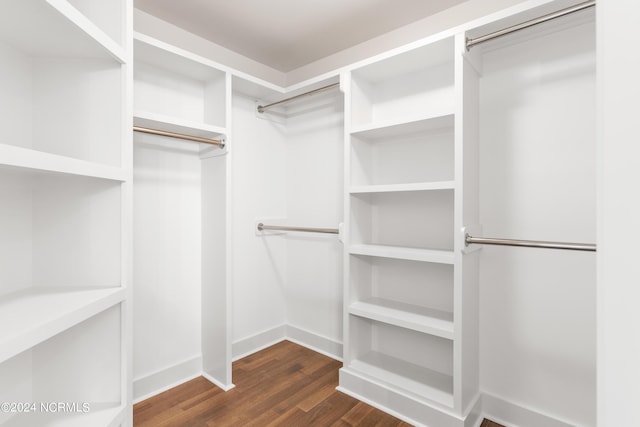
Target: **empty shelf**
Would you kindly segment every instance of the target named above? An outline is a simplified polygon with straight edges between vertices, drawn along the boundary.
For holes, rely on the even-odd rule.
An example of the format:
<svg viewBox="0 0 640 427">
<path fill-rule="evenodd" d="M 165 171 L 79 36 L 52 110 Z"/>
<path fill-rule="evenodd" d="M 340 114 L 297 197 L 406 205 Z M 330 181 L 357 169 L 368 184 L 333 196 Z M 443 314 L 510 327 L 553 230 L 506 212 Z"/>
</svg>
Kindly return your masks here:
<svg viewBox="0 0 640 427">
<path fill-rule="evenodd" d="M 149 112 L 143 111 L 136 111 L 134 115 L 134 125 L 144 127 L 170 132 L 205 138 L 216 139 L 225 133 L 225 129 L 215 126 L 201 123 Z"/>
<path fill-rule="evenodd" d="M 349 310 L 351 314 L 389 324 L 448 339 L 454 339 L 453 314 L 448 312 L 428 308 L 379 298 L 368 298 L 364 300 L 356 302 L 350 305 Z"/>
<path fill-rule="evenodd" d="M 126 174 L 122 168 L 97 163 L 25 148 L 10 145 L 0 144 L 0 165 L 29 169 L 37 171 L 61 173 L 75 175 L 120 181 L 126 181 Z"/>
<path fill-rule="evenodd" d="M 439 181 L 435 182 L 424 182 L 400 184 L 378 185 L 369 185 L 355 186 L 350 189 L 350 194 L 373 193 L 402 192 L 421 191 L 453 190 L 455 187 L 454 181 Z"/>
<path fill-rule="evenodd" d="M 100 58 L 112 58 L 121 63 L 125 63 L 124 49 L 66 0 L 31 1 L 17 0 L 3 1 L 3 12 L 0 16 L 0 40 L 6 40 L 19 49 L 31 55 L 47 57 Z"/>
<path fill-rule="evenodd" d="M 356 245 L 351 245 L 349 249 L 349 253 L 355 255 L 363 255 L 399 259 L 446 264 L 453 264 L 455 257 L 454 252 L 452 251 L 425 249 L 411 248 L 382 245 L 358 244 Z"/>
<path fill-rule="evenodd" d="M 124 300 L 125 290 L 119 287 L 107 288 L 55 288 L 31 288 L 9 294 L 0 298 L 0 363 L 101 312 L 119 303 Z"/>
<path fill-rule="evenodd" d="M 452 128 L 454 125 L 454 116 L 451 112 L 440 115 L 417 118 L 412 118 L 408 120 L 398 120 L 390 122 L 380 123 L 370 123 L 363 125 L 353 127 L 351 134 L 367 140 L 374 140 L 399 137 L 422 133 L 444 128 Z"/>
<path fill-rule="evenodd" d="M 453 381 L 452 376 L 444 374 L 377 352 L 372 351 L 351 362 L 347 369 L 362 376 L 370 378 L 372 381 L 381 382 L 393 389 L 400 390 L 411 394 L 420 399 L 427 399 L 449 407 L 453 407 Z"/>
</svg>

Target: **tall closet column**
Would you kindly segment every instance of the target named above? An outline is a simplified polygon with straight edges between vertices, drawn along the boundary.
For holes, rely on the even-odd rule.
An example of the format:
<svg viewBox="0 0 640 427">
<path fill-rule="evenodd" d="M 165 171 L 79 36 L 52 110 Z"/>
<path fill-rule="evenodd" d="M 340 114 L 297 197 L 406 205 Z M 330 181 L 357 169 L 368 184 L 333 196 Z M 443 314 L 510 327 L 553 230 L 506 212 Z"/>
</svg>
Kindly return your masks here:
<svg viewBox="0 0 640 427">
<path fill-rule="evenodd" d="M 462 426 L 473 421 L 479 400 L 477 254 L 466 250 L 461 232 L 464 225 L 478 223 L 477 150 L 477 74 L 464 56 L 464 36 L 433 37 L 416 48 L 393 55 L 356 69 L 345 75 L 346 98 L 346 179 L 345 212 L 346 224 L 345 263 L 345 362 L 340 374 L 340 390 L 370 402 L 408 421 L 447 427 Z"/>
<path fill-rule="evenodd" d="M 134 396 L 138 401 L 197 376 L 201 375 L 225 390 L 231 389 L 230 253 L 229 249 L 231 152 L 231 75 L 216 63 L 141 33 L 136 33 L 134 46 L 135 68 L 134 130 L 134 172 L 136 209 L 134 217 L 135 281 L 136 307 L 134 329 Z"/>
</svg>

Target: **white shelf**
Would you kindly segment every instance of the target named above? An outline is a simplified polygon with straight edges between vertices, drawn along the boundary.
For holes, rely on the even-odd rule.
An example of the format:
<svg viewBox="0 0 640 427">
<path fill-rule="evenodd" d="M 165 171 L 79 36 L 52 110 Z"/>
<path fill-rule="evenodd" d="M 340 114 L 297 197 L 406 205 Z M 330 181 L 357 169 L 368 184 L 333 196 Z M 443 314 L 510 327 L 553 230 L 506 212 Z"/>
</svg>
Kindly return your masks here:
<svg viewBox="0 0 640 427">
<path fill-rule="evenodd" d="M 125 297 L 125 290 L 119 287 L 109 288 L 41 288 L 35 287 L 5 295 L 0 300 L 0 363 L 109 308 L 123 301 Z"/>
<path fill-rule="evenodd" d="M 38 406 L 38 412 L 31 413 L 17 414 L 4 425 L 7 427 L 31 427 L 35 426 L 42 427 L 116 427 L 120 425 L 124 417 L 124 406 L 113 404 L 90 404 L 90 411 L 86 413 L 45 413 L 41 412 Z"/>
<path fill-rule="evenodd" d="M 134 125 L 144 127 L 165 131 L 184 134 L 192 136 L 216 139 L 227 132 L 224 128 L 184 119 L 145 111 L 136 111 L 134 114 Z"/>
<path fill-rule="evenodd" d="M 453 128 L 454 124 L 454 115 L 452 111 L 443 111 L 439 114 L 426 116 L 427 117 L 411 117 L 385 122 L 368 123 L 351 127 L 351 135 L 355 136 L 368 140 L 375 140 L 408 136 L 445 128 Z"/>
<path fill-rule="evenodd" d="M 454 337 L 453 314 L 447 312 L 380 298 L 368 298 L 362 301 L 357 301 L 350 305 L 349 310 L 350 314 L 362 317 L 432 335 L 452 340 Z"/>
<path fill-rule="evenodd" d="M 352 194 L 375 193 L 401 192 L 420 191 L 427 191 L 450 190 L 455 189 L 455 181 L 439 181 L 437 182 L 424 182 L 400 184 L 376 185 L 363 185 L 351 187 L 350 192 Z"/>
<path fill-rule="evenodd" d="M 453 251 L 434 250 L 381 245 L 356 244 L 350 246 L 349 253 L 353 255 L 360 255 L 399 259 L 446 264 L 453 264 L 455 257 Z"/>
<path fill-rule="evenodd" d="M 193 79 L 201 81 L 205 81 L 218 78 L 225 73 L 221 69 L 219 64 L 197 55 L 144 34 L 134 32 L 134 53 L 135 61 L 143 62 L 179 75 L 187 76 Z"/>
<path fill-rule="evenodd" d="M 3 12 L 0 16 L 0 40 L 6 41 L 33 56 L 88 58 L 114 58 L 121 63 L 126 63 L 124 49 L 96 25 L 74 7 L 67 0 L 48 0 L 44 1 L 8 0 L 3 3 Z"/>
<path fill-rule="evenodd" d="M 381 382 L 393 389 L 409 393 L 420 400 L 427 399 L 449 407 L 453 407 L 453 382 L 452 377 L 381 353 L 372 351 L 352 361 L 346 369 L 375 382 Z"/>
<path fill-rule="evenodd" d="M 120 168 L 77 159 L 26 148 L 19 147 L 10 145 L 0 144 L 0 165 L 29 169 L 45 172 L 52 172 L 118 181 L 123 181 L 127 180 L 125 171 Z"/>
</svg>

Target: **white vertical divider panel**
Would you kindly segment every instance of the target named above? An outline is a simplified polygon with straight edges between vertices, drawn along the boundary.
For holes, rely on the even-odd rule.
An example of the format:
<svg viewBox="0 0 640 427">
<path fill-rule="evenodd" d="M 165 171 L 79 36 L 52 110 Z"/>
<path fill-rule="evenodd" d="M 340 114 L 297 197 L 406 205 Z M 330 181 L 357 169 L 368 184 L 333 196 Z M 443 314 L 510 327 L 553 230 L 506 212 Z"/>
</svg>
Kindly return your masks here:
<svg viewBox="0 0 640 427">
<path fill-rule="evenodd" d="M 343 189 L 344 198 L 343 202 L 344 210 L 343 218 L 344 220 L 341 238 L 343 245 L 343 313 L 343 356 L 344 366 L 348 366 L 352 359 L 352 347 L 350 344 L 349 306 L 351 302 L 350 270 L 351 271 L 349 248 L 350 243 L 351 203 L 350 189 L 352 176 L 351 155 L 352 147 L 350 130 L 352 126 L 352 104 L 356 102 L 355 98 L 362 95 L 353 93 L 352 72 L 343 72 L 340 77 L 340 89 L 344 95 L 344 166 L 343 179 L 344 191 Z"/>
<path fill-rule="evenodd" d="M 133 426 L 133 412 L 132 408 L 133 400 L 133 134 L 132 130 L 133 122 L 133 0 L 124 0 L 123 8 L 121 12 L 123 24 L 120 29 L 121 43 L 124 49 L 126 61 L 122 71 L 123 75 L 122 96 L 122 132 L 121 165 L 128 179 L 122 183 L 121 200 L 121 286 L 125 288 L 125 299 L 120 308 L 121 324 L 121 399 L 125 409 L 122 425 L 126 427 Z"/>
<path fill-rule="evenodd" d="M 479 220 L 479 173 L 478 169 L 479 137 L 479 89 L 477 65 L 478 56 L 471 52 L 466 52 L 465 35 L 461 33 L 455 37 L 455 81 L 456 99 L 455 122 L 455 231 L 458 235 L 454 243 L 455 258 L 454 269 L 454 406 L 456 413 L 468 414 L 479 399 L 479 309 L 478 274 L 479 268 L 478 251 L 466 251 L 463 228 L 471 226 L 475 227 Z"/>
<path fill-rule="evenodd" d="M 637 196 L 637 184 L 640 180 L 637 116 L 637 103 L 640 96 L 640 63 L 637 52 L 640 35 L 637 26 L 637 18 L 640 14 L 640 2 L 601 1 L 597 5 L 598 127 L 598 165 L 597 306 L 597 425 L 601 427 L 637 424 L 640 395 L 640 336 L 638 329 L 640 318 L 638 303 L 640 299 L 638 251 L 633 227 L 640 215 L 640 200 Z"/>
<path fill-rule="evenodd" d="M 231 106 L 232 86 L 231 75 L 227 73 L 224 80 L 224 88 L 215 87 L 217 94 L 225 97 L 226 120 L 226 152 L 202 159 L 202 291 L 202 352 L 203 376 L 226 391 L 234 387 L 232 383 L 231 324 L 232 309 L 231 289 L 232 255 L 231 246 L 232 238 L 228 232 L 231 228 L 232 213 L 231 192 L 232 160 L 231 116 Z"/>
</svg>

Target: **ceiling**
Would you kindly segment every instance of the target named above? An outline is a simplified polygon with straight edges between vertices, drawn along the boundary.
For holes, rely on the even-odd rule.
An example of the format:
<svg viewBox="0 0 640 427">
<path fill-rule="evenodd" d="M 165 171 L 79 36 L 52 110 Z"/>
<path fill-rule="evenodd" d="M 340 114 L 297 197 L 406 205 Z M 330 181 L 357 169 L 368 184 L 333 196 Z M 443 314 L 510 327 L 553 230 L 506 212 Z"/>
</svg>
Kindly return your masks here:
<svg viewBox="0 0 640 427">
<path fill-rule="evenodd" d="M 287 72 L 337 52 L 459 4 L 467 0 L 233 0 L 134 0 L 137 8 L 229 49 L 282 72 Z"/>
</svg>

